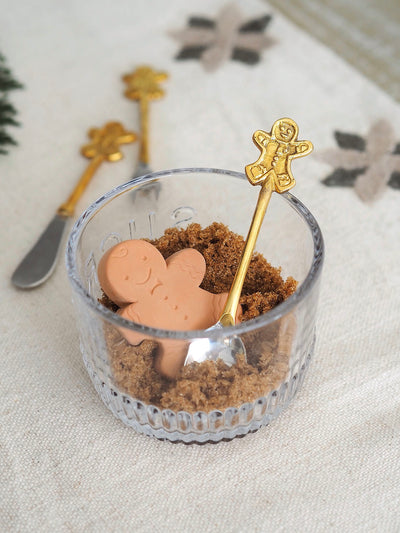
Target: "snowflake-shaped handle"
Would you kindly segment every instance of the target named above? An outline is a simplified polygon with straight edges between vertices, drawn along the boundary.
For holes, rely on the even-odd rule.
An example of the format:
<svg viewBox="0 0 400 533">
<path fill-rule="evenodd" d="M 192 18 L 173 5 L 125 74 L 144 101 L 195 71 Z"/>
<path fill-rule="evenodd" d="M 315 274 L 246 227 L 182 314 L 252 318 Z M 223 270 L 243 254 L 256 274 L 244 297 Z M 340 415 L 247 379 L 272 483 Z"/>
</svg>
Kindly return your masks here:
<svg viewBox="0 0 400 533">
<path fill-rule="evenodd" d="M 138 136 L 133 132 L 127 131 L 119 122 L 110 122 L 105 124 L 102 128 L 93 128 L 89 130 L 88 135 L 91 140 L 89 144 L 84 145 L 81 149 L 81 154 L 91 160 L 68 199 L 65 203 L 61 204 L 57 211 L 58 214 L 63 217 L 68 217 L 73 215 L 76 204 L 101 163 L 106 160 L 112 162 L 120 160 L 123 156 L 120 150 L 120 145 L 135 142 Z"/>
<path fill-rule="evenodd" d="M 149 101 L 159 99 L 163 97 L 165 93 L 159 84 L 168 78 L 168 74 L 164 72 L 158 72 L 149 66 L 139 66 L 136 70 L 129 74 L 124 75 L 122 78 L 127 85 L 124 95 L 129 99 L 139 101 L 140 117 L 140 138 L 139 162 L 145 165 L 149 166 Z"/>
<path fill-rule="evenodd" d="M 127 85 L 125 92 L 125 96 L 130 99 L 139 101 L 143 99 L 153 100 L 162 98 L 165 93 L 159 84 L 168 78 L 168 74 L 164 72 L 157 72 L 149 66 L 141 66 L 129 74 L 124 75 L 122 78 Z"/>
<path fill-rule="evenodd" d="M 137 138 L 137 136 L 134 132 L 126 131 L 121 123 L 117 122 L 109 122 L 101 128 L 93 128 L 89 130 L 88 135 L 91 140 L 89 144 L 84 145 L 81 150 L 82 155 L 91 159 L 100 156 L 106 160 L 111 161 L 117 161 L 121 159 L 123 155 L 120 149 L 120 145 L 134 142 Z"/>
</svg>

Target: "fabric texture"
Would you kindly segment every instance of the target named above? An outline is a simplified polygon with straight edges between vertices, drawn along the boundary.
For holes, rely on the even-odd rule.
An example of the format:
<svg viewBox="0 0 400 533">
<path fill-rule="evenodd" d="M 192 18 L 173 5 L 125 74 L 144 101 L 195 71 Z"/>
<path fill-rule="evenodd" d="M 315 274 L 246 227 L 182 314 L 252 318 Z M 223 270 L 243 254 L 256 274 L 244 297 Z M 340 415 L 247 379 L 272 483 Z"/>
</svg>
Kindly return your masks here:
<svg viewBox="0 0 400 533">
<path fill-rule="evenodd" d="M 400 102 L 400 14 L 399 4 L 397 0 L 353 0 L 349 2 L 342 0 L 287 0 L 283 2 L 279 0 L 270 0 L 270 4 L 280 11 L 299 26 L 328 46 L 361 72 L 372 80 Z"/>
<path fill-rule="evenodd" d="M 263 1 L 235 2 L 239 23 L 272 16 L 257 32 L 257 62 L 229 60 L 227 42 L 213 45 L 214 69 L 204 70 L 200 56 L 179 60 L 180 45 L 170 33 L 185 28 L 191 16 L 216 21 L 230 4 L 220 0 L 129 2 L 71 1 L 63 5 L 45 0 L 40 5 L 26 2 L 3 3 L 0 46 L 17 78 L 24 81 L 25 89 L 12 94 L 22 127 L 13 131 L 18 145 L 0 160 L 2 183 L 0 230 L 2 238 L 0 336 L 1 369 L 0 374 L 0 530 L 21 532 L 160 531 L 392 531 L 400 530 L 400 266 L 400 190 L 387 184 L 391 174 L 399 171 L 396 143 L 400 141 L 400 107 L 393 99 Z M 326 246 L 315 354 L 301 392 L 283 414 L 269 426 L 243 438 L 210 446 L 174 444 L 139 435 L 115 419 L 99 400 L 82 363 L 69 283 L 62 258 L 53 276 L 42 287 L 29 291 L 15 290 L 10 281 L 13 270 L 69 194 L 88 162 L 78 152 L 88 142 L 87 131 L 116 119 L 128 130 L 139 131 L 137 104 L 124 97 L 123 76 L 144 63 L 171 75 L 163 85 L 167 96 L 150 104 L 150 155 L 152 169 L 201 166 L 242 170 L 259 155 L 250 138 L 257 129 L 269 130 L 276 119 L 287 116 L 299 123 L 299 138 L 312 140 L 315 153 L 292 164 L 297 183 L 293 193 L 312 211 L 321 226 Z M 125 157 L 119 162 L 103 164 L 79 203 L 76 216 L 104 192 L 132 177 L 137 159 L 138 145 L 122 146 Z M 340 148 L 334 132 L 357 135 L 365 141 L 350 140 L 351 159 L 346 169 L 364 168 L 375 148 L 381 167 L 352 176 L 358 187 L 328 186 L 322 181 L 341 165 L 317 156 Z M 380 193 L 366 202 L 359 190 L 365 186 L 368 199 L 376 188 Z M 379 137 L 375 124 L 388 125 Z M 267 36 L 273 46 L 261 46 Z"/>
</svg>

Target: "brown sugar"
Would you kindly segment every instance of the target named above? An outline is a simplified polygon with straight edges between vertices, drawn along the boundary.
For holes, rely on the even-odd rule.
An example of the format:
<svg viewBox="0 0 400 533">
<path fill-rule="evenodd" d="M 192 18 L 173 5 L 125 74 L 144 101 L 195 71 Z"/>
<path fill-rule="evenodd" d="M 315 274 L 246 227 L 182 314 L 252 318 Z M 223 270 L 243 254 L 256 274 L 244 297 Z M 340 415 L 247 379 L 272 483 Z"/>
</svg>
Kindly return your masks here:
<svg viewBox="0 0 400 533">
<path fill-rule="evenodd" d="M 168 380 L 155 371 L 153 363 L 159 345 L 155 341 L 147 340 L 136 346 L 128 344 L 115 327 L 108 324 L 104 328 L 114 380 L 119 389 L 133 397 L 159 407 L 192 412 L 199 410 L 208 411 L 215 409 L 224 409 L 230 406 L 238 407 L 245 402 L 251 402 L 279 386 L 287 374 L 291 341 L 295 328 L 293 317 L 288 316 L 273 324 L 263 332 L 258 331 L 243 334 L 242 339 L 246 347 L 247 359 L 239 358 L 236 364 L 230 367 L 221 361 L 216 363 L 208 361 L 183 367 L 176 380 Z M 194 248 L 201 252 L 206 262 L 206 274 L 200 287 L 214 293 L 228 292 L 231 285 L 244 247 L 244 239 L 220 223 L 214 223 L 203 230 L 199 224 L 191 224 L 185 229 L 169 228 L 161 238 L 149 242 L 157 247 L 165 258 L 184 248 Z M 292 278 L 282 279 L 280 269 L 271 266 L 263 256 L 256 253 L 253 257 L 246 277 L 240 302 L 243 310 L 242 321 L 249 320 L 267 312 L 291 295 L 296 290 L 297 282 Z M 119 308 L 104 295 L 101 302 L 114 311 Z"/>
</svg>

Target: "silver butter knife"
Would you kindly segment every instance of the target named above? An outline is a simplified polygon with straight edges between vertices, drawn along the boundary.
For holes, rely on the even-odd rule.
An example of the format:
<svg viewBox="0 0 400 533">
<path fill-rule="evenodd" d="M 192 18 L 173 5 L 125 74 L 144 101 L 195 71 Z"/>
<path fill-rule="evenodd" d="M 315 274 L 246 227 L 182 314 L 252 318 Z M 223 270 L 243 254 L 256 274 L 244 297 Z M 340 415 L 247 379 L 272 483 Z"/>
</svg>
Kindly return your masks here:
<svg viewBox="0 0 400 533">
<path fill-rule="evenodd" d="M 49 278 L 54 271 L 61 247 L 62 240 L 65 230 L 68 218 L 62 216 L 57 213 L 51 221 L 36 243 L 20 263 L 14 272 L 11 279 L 13 284 L 19 288 L 24 289 L 33 288 L 41 284 Z"/>
<path fill-rule="evenodd" d="M 91 143 L 84 145 L 81 149 L 81 154 L 91 160 L 67 201 L 58 208 L 56 214 L 31 250 L 27 254 L 15 270 L 11 279 L 13 284 L 20 289 L 30 289 L 38 286 L 45 282 L 54 271 L 61 248 L 61 244 L 68 220 L 73 216 L 76 204 L 100 165 L 104 161 L 118 161 L 124 156 L 119 148 L 120 145 L 134 142 L 137 138 L 137 134 L 125 130 L 121 123 L 115 122 L 109 122 L 101 128 L 93 128 L 89 130 L 88 135 Z"/>
</svg>

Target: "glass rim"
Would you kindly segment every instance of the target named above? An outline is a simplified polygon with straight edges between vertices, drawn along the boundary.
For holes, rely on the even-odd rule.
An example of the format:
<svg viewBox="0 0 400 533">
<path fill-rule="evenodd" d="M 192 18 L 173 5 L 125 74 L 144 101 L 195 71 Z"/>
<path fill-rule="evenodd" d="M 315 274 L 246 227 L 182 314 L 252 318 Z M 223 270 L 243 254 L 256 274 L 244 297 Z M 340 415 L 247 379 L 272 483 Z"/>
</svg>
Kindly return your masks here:
<svg viewBox="0 0 400 533">
<path fill-rule="evenodd" d="M 139 177 L 135 177 L 127 182 L 115 187 L 93 202 L 81 215 L 76 221 L 69 235 L 65 255 L 67 274 L 73 289 L 92 310 L 108 322 L 120 327 L 138 332 L 148 337 L 165 338 L 190 341 L 199 338 L 216 338 L 221 336 L 221 331 L 193 330 L 169 330 L 154 328 L 126 320 L 107 308 L 91 296 L 81 283 L 76 266 L 76 255 L 80 238 L 85 228 L 90 221 L 102 207 L 117 197 L 139 186 L 154 180 L 177 174 L 191 174 L 198 173 L 228 175 L 240 179 L 247 180 L 246 174 L 240 172 L 213 168 L 193 168 L 189 167 L 163 170 L 149 173 Z M 233 326 L 223 328 L 225 337 L 239 335 L 269 325 L 288 313 L 301 301 L 306 297 L 320 277 L 324 258 L 324 243 L 321 231 L 315 218 L 302 202 L 289 192 L 278 195 L 291 206 L 304 221 L 310 231 L 314 246 L 312 262 L 305 278 L 293 294 L 265 314 Z"/>
</svg>

